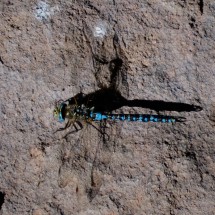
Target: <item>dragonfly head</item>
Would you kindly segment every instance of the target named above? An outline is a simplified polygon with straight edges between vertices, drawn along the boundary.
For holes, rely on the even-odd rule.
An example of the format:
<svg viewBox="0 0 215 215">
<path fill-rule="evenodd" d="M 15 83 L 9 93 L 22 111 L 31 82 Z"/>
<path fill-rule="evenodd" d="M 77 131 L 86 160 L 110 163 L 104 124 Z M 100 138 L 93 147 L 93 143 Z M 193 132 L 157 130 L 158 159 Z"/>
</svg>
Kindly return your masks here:
<svg viewBox="0 0 215 215">
<path fill-rule="evenodd" d="M 65 113 L 65 108 L 66 104 L 61 100 L 57 102 L 56 103 L 53 113 L 54 117 L 54 118 L 58 119 L 59 122 L 64 122 L 65 120 L 65 116 L 64 111 Z"/>
</svg>

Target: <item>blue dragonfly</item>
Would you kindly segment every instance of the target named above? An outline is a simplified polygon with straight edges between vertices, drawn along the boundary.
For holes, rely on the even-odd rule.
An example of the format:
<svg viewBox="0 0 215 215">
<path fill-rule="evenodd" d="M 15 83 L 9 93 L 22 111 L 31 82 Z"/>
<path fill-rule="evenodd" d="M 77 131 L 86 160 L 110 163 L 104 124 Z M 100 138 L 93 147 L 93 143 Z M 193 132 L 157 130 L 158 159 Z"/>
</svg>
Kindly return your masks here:
<svg viewBox="0 0 215 215">
<path fill-rule="evenodd" d="M 71 104 L 71 100 L 61 101 L 59 101 L 56 105 L 53 113 L 55 118 L 57 118 L 59 122 L 63 122 L 67 119 L 68 120 L 65 127 L 62 130 L 67 128 L 71 126 L 74 126 L 76 130 L 78 130 L 75 124 L 77 123 L 81 128 L 83 127 L 81 123 L 81 122 L 85 122 L 89 124 L 93 125 L 92 122 L 111 121 L 123 121 L 138 122 L 142 122 L 149 123 L 147 122 L 165 123 L 169 123 L 184 122 L 186 119 L 183 117 L 167 115 L 163 115 L 143 114 L 114 114 L 110 112 L 101 112 L 95 111 L 95 107 L 90 107 L 81 102 L 79 105 L 79 99 L 74 98 L 75 102 Z"/>
</svg>

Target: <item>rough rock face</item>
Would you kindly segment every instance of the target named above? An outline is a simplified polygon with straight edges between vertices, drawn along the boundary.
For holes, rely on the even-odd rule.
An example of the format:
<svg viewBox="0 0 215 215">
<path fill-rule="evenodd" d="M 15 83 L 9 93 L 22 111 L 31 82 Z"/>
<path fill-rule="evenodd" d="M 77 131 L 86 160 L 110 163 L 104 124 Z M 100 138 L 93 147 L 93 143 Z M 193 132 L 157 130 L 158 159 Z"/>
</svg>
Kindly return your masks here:
<svg viewBox="0 0 215 215">
<path fill-rule="evenodd" d="M 1 0 L 0 5 L 0 132 L 0 214 L 5 215 L 28 214 L 39 215 L 60 214 L 101 215 L 168 214 L 201 214 L 213 215 L 215 210 L 215 155 L 215 17 L 215 2 L 202 0 L 183 1 L 147 0 L 143 1 L 137 0 L 72 0 L 56 1 Z M 107 129 L 96 123 L 97 130 L 92 126 L 83 124 L 84 128 L 77 132 L 71 132 L 74 128 L 56 132 L 60 128 L 64 126 L 52 118 L 55 101 L 72 97 L 81 91 L 87 95 L 101 89 L 115 89 L 126 99 L 160 100 L 201 106 L 203 111 L 159 111 L 163 115 L 173 115 L 186 117 L 187 122 L 174 124 L 127 122 L 107 123 Z M 128 107 L 124 106 L 114 112 L 158 114 L 158 111 L 138 107 Z M 104 129 L 110 138 L 105 138 L 98 130 Z M 156 110 L 163 109 L 158 106 Z"/>
</svg>

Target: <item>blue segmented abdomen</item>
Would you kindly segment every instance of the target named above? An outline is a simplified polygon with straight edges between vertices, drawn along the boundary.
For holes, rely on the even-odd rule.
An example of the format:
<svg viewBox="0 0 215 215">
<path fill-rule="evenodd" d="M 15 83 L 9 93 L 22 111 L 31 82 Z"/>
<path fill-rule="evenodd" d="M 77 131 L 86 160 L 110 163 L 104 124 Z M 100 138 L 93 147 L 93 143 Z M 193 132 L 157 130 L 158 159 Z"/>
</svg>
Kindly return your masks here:
<svg viewBox="0 0 215 215">
<path fill-rule="evenodd" d="M 92 112 L 90 114 L 90 119 L 91 117 L 93 121 L 112 120 L 117 121 L 117 120 L 122 121 L 131 121 L 150 122 L 157 122 L 168 123 L 181 122 L 185 121 L 185 118 L 181 117 L 173 116 L 157 115 L 143 114 L 108 114 Z"/>
</svg>

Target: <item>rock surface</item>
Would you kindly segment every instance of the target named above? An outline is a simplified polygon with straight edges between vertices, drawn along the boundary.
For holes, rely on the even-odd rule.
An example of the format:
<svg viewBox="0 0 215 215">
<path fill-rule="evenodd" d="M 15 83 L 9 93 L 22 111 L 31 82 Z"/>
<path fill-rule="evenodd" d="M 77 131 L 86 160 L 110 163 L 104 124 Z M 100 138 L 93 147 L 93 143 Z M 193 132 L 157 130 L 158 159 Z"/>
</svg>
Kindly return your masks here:
<svg viewBox="0 0 215 215">
<path fill-rule="evenodd" d="M 5 215 L 31 214 L 35 215 L 62 214 L 98 215 L 169 214 L 201 214 L 213 215 L 215 210 L 215 86 L 215 2 L 202 0 L 185 1 L 177 0 L 170 1 L 160 0 L 118 0 L 78 0 L 54 1 L 2 0 L 0 4 L 0 135 L 0 214 Z M 54 119 L 52 114 L 56 100 L 67 99 L 82 91 L 86 94 L 114 85 L 126 99 L 135 99 L 158 100 L 188 103 L 201 106 L 203 110 L 199 112 L 165 112 L 161 113 L 178 115 L 188 118 L 185 123 L 168 124 L 131 122 L 108 123 L 106 131 L 110 137 L 107 141 L 91 126 L 85 126 L 82 130 L 64 137 L 68 131 L 54 132 L 63 126 Z M 120 76 L 115 80 L 111 79 L 111 67 L 113 62 L 121 64 Z M 134 113 L 157 113 L 148 109 L 122 107 L 119 111 Z"/>
</svg>

